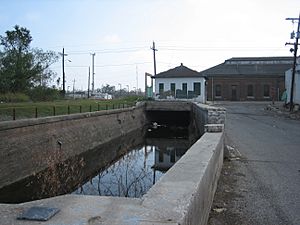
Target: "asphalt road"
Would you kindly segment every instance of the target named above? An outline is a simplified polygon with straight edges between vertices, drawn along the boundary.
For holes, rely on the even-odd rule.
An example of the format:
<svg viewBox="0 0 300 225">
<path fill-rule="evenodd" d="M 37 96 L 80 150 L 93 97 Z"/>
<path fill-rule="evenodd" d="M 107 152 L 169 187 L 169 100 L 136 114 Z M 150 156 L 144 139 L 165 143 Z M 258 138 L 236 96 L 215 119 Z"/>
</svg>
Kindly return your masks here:
<svg viewBox="0 0 300 225">
<path fill-rule="evenodd" d="M 219 104 L 227 109 L 227 119 L 225 127 L 226 143 L 229 147 L 229 157 L 225 160 L 221 176 L 209 220 L 209 225 L 229 224 L 262 225 L 300 225 L 300 121 L 290 119 L 272 112 L 265 110 L 267 103 L 261 103 L 228 102 Z"/>
</svg>

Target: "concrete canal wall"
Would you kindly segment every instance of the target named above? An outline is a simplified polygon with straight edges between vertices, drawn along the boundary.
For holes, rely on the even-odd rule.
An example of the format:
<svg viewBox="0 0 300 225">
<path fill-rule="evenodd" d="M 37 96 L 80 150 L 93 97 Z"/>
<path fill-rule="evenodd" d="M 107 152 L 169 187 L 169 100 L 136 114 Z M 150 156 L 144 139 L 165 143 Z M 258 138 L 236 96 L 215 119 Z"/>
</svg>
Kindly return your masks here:
<svg viewBox="0 0 300 225">
<path fill-rule="evenodd" d="M 146 121 L 145 120 L 144 105 L 133 108 L 113 110 L 53 117 L 4 122 L 0 122 L 0 163 L 1 167 L 0 180 L 0 189 L 5 186 L 15 182 L 40 171 L 50 166 L 54 163 L 62 162 L 75 155 L 78 155 L 85 151 L 94 149 L 101 145 L 135 130 L 143 127 Z"/>
<path fill-rule="evenodd" d="M 212 107 L 185 102 L 181 108 L 178 102 L 173 108 L 171 103 L 167 103 L 168 107 L 164 106 L 162 110 L 190 110 L 194 122 L 203 127 L 198 129 L 204 132 L 204 124 L 210 124 L 206 129 L 207 131 L 167 173 L 141 199 L 134 199 L 110 197 L 67 195 L 20 204 L 0 204 L 1 224 L 32 224 L 31 221 L 16 220 L 17 215 L 22 211 L 34 206 L 54 207 L 59 208 L 60 212 L 44 224 L 138 224 L 143 225 L 182 224 L 206 224 L 216 188 L 223 161 L 223 125 L 225 118 L 225 111 L 221 109 L 217 110 Z M 159 110 L 160 102 L 148 102 L 126 111 L 117 111 L 101 115 L 90 115 L 80 119 L 76 122 L 66 119 L 64 126 L 60 124 L 57 129 L 64 129 L 68 126 L 73 127 L 68 131 L 85 126 L 82 132 L 90 127 L 95 130 L 107 129 L 106 135 L 113 137 L 112 128 L 107 128 L 103 125 L 119 128 L 117 135 L 121 135 L 129 129 L 138 128 L 146 123 L 144 110 Z M 30 141 L 31 132 L 39 132 L 40 138 L 46 134 L 50 136 L 55 134 L 46 132 L 42 134 L 35 121 L 31 121 L 33 128 L 21 127 L 15 127 L 10 124 L 0 124 L 1 135 L 16 128 L 21 134 L 26 135 L 20 139 Z M 50 142 L 57 146 L 57 137 L 67 137 L 58 140 L 62 142 L 62 149 L 65 142 L 69 140 L 69 135 L 66 130 Z M 106 115 L 106 120 L 110 119 L 114 121 L 113 125 L 98 118 Z M 94 135 L 90 130 L 83 134 L 86 139 L 89 135 Z M 89 124 L 85 125 L 78 123 L 85 118 Z M 92 141 L 88 146 L 92 148 L 97 144 Z M 10 156 L 1 152 L 1 158 Z M 28 151 L 32 148 L 27 147 L 23 149 Z M 56 124 L 58 118 L 52 118 Z M 1 143 L 1 149 L 7 145 Z M 74 152 L 83 150 L 75 148 Z M 9 134 L 13 137 L 13 131 Z M 11 147 L 15 146 L 10 142 Z M 19 168 L 15 166 L 15 171 Z M 125 122 L 128 117 L 129 121 Z M 99 131 L 101 135 L 105 135 Z"/>
</svg>

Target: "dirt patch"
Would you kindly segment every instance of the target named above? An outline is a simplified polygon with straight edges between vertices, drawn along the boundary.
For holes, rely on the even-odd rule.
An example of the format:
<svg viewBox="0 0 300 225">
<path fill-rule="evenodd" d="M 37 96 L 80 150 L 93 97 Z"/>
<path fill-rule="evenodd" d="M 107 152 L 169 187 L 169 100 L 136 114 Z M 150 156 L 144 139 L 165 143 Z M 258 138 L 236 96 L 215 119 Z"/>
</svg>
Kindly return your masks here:
<svg viewBox="0 0 300 225">
<path fill-rule="evenodd" d="M 223 166 L 218 184 L 217 190 L 215 194 L 214 200 L 210 214 L 209 218 L 208 225 L 233 225 L 237 224 L 238 225 L 242 224 L 242 219 L 239 213 L 235 209 L 235 199 L 242 198 L 243 196 L 235 190 L 237 179 L 241 176 L 245 175 L 237 172 L 235 162 L 229 158 L 225 158 L 224 161 Z"/>
<path fill-rule="evenodd" d="M 239 168 L 244 159 L 239 151 L 233 144 L 229 137 L 225 133 L 225 139 L 224 160 L 222 169 L 214 199 L 210 214 L 209 216 L 208 225 L 243 225 L 245 221 L 240 203 L 242 198 L 245 194 L 245 190 L 241 189 L 239 183 L 240 180 L 245 178 L 245 174 L 241 173 Z"/>
</svg>

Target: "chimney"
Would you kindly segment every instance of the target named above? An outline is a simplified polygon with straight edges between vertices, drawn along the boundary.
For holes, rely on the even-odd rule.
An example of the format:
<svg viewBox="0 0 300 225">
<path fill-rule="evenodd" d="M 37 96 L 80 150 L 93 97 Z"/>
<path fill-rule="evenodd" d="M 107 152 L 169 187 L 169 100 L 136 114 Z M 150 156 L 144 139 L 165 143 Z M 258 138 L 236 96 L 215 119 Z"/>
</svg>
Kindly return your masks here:
<svg viewBox="0 0 300 225">
<path fill-rule="evenodd" d="M 181 66 L 183 66 L 183 63 L 181 63 Z"/>
</svg>

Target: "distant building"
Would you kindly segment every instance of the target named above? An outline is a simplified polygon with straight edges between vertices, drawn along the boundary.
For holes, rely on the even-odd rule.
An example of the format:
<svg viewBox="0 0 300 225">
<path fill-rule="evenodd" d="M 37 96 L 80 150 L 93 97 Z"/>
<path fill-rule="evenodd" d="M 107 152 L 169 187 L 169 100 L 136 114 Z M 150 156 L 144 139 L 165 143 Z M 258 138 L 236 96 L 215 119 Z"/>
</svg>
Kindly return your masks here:
<svg viewBox="0 0 300 225">
<path fill-rule="evenodd" d="M 300 106 L 300 65 L 297 65 L 296 68 L 295 78 L 294 82 L 294 86 L 293 103 L 295 104 L 299 104 Z M 291 87 L 292 75 L 292 69 L 289 69 L 285 74 L 285 85 L 287 92 L 287 102 L 290 102 Z M 299 58 L 298 61 L 300 61 Z"/>
<path fill-rule="evenodd" d="M 193 99 L 200 102 L 205 102 L 206 98 L 205 93 L 206 93 L 205 88 L 205 84 L 206 78 L 198 72 L 194 70 L 190 69 L 182 64 L 179 66 L 174 68 L 167 71 L 162 72 L 158 74 L 154 77 L 155 81 L 155 98 L 162 99 Z"/>
<path fill-rule="evenodd" d="M 111 95 L 107 93 L 103 93 L 95 92 L 96 93 L 91 94 L 90 98 L 93 99 L 112 99 L 112 95 Z"/>
<path fill-rule="evenodd" d="M 207 86 L 207 98 L 209 101 L 216 100 L 243 101 L 247 101 L 252 100 L 256 101 L 273 100 L 279 100 L 282 93 L 283 93 L 285 86 L 285 72 L 293 66 L 293 57 L 246 57 L 244 58 L 232 58 L 227 60 L 223 63 L 200 72 L 201 75 L 208 77 Z"/>
</svg>

